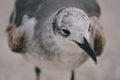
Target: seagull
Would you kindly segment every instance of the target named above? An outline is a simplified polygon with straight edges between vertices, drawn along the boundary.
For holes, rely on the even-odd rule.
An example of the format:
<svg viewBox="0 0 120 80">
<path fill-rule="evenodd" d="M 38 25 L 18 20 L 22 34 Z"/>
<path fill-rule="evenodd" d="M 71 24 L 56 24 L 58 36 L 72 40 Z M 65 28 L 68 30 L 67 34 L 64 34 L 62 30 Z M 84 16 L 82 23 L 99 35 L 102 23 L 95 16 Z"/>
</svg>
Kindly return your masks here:
<svg viewBox="0 0 120 80">
<path fill-rule="evenodd" d="M 80 66 L 83 63 L 88 60 L 89 56 L 96 64 L 97 60 L 96 56 L 99 56 L 103 52 L 105 44 L 105 39 L 103 29 L 99 21 L 99 18 L 101 14 L 100 8 L 96 0 L 16 0 L 14 8 L 12 12 L 9 20 L 9 24 L 6 30 L 6 31 L 8 38 L 8 44 L 10 48 L 13 52 L 21 54 L 24 58 L 25 59 L 31 62 L 35 67 L 36 76 L 36 80 L 40 79 L 41 70 L 43 69 L 50 70 L 67 70 L 71 71 L 71 80 L 74 80 L 75 75 L 74 70 Z"/>
</svg>

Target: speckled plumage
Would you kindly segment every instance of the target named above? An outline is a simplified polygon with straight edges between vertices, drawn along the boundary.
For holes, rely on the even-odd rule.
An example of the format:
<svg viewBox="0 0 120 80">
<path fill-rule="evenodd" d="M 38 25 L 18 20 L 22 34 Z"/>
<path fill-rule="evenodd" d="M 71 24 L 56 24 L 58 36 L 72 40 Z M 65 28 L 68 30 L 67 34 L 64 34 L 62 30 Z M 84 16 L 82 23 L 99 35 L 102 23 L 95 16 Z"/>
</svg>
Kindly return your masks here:
<svg viewBox="0 0 120 80">
<path fill-rule="evenodd" d="M 11 15 L 10 20 L 10 25 L 7 29 L 9 46 L 10 47 L 12 51 L 19 53 L 26 59 L 32 63 L 36 66 L 42 69 L 46 69 L 65 70 L 73 70 L 79 67 L 82 63 L 88 59 L 88 54 L 96 63 L 97 61 L 95 55 L 100 55 L 102 52 L 104 48 L 105 41 L 104 36 L 102 29 L 102 28 L 99 22 L 100 10 L 99 6 L 96 1 L 97 0 L 16 0 L 15 7 L 15 8 Z M 87 45 L 83 45 L 85 42 L 86 39 Z M 80 47 L 81 44 L 83 47 Z"/>
</svg>

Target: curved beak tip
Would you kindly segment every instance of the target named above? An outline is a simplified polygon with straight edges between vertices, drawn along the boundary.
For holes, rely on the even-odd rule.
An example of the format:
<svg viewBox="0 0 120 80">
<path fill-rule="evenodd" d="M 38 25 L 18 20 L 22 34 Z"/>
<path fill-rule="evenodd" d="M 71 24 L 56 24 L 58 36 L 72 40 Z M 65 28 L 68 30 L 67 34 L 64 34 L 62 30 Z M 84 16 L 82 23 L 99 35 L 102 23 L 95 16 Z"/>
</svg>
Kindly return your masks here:
<svg viewBox="0 0 120 80">
<path fill-rule="evenodd" d="M 95 64 L 98 64 L 97 60 L 96 62 L 95 60 Z"/>
<path fill-rule="evenodd" d="M 73 41 L 81 48 L 92 58 L 96 65 L 97 63 L 97 59 L 95 54 L 90 45 L 86 39 L 84 36 L 84 43 L 82 43 L 82 44 L 76 41 Z"/>
</svg>

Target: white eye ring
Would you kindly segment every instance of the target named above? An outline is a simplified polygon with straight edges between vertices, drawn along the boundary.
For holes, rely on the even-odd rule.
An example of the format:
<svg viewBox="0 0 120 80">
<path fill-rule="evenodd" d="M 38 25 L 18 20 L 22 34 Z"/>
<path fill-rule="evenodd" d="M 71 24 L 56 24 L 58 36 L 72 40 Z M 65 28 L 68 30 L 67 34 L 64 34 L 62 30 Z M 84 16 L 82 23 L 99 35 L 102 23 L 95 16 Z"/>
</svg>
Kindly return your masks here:
<svg viewBox="0 0 120 80">
<path fill-rule="evenodd" d="M 64 37 L 68 37 L 70 35 L 70 31 L 66 28 L 65 27 L 61 27 L 61 33 Z"/>
</svg>

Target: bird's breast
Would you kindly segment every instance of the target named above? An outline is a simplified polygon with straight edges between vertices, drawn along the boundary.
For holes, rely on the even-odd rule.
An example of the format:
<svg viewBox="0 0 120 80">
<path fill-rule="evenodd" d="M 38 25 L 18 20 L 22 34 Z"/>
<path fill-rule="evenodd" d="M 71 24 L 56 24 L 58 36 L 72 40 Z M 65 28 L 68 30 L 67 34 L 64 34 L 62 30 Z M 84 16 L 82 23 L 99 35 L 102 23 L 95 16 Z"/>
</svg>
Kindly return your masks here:
<svg viewBox="0 0 120 80">
<path fill-rule="evenodd" d="M 48 69 L 64 70 L 72 70 L 80 66 L 80 64 L 81 64 L 85 61 L 87 60 L 88 56 L 83 50 L 76 46 L 76 44 L 72 43 L 62 43 L 62 41 L 59 41 L 59 43 L 51 45 L 50 47 L 49 45 L 49 50 L 44 50 L 43 48 L 39 48 L 39 51 L 35 50 L 32 50 L 32 48 L 37 49 L 38 47 L 39 46 L 35 46 L 38 44 L 34 44 L 29 47 L 32 47 L 28 49 L 31 49 L 25 54 L 24 55 L 25 59 L 29 60 L 31 62 L 35 65 L 41 68 Z M 49 51 L 50 50 L 52 51 Z"/>
</svg>

